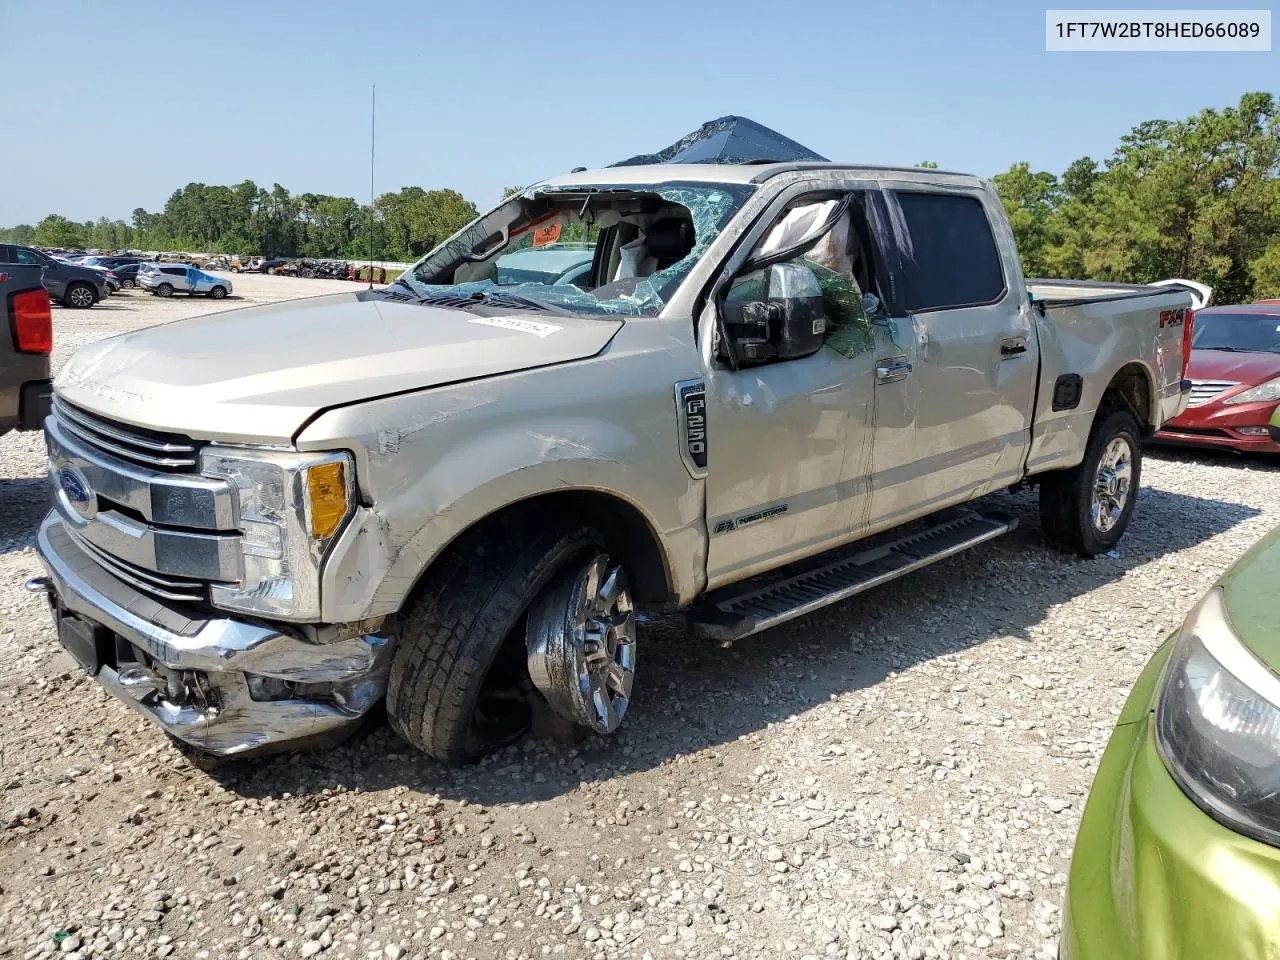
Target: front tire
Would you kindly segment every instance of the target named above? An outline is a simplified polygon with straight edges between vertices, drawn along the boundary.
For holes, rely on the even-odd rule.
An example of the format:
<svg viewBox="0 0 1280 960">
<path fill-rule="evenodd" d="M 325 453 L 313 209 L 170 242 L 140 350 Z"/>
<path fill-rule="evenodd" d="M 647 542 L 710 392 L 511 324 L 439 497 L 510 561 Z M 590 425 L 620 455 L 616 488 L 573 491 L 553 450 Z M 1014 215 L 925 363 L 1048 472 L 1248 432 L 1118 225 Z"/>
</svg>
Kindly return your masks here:
<svg viewBox="0 0 1280 960">
<path fill-rule="evenodd" d="M 122 288 L 127 289 L 131 289 L 135 288 L 136 284 L 134 280 L 127 279 L 122 281 Z"/>
<path fill-rule="evenodd" d="M 508 522 L 486 525 L 458 540 L 437 562 L 407 606 L 388 682 L 387 712 L 392 726 L 405 740 L 439 760 L 456 765 L 472 762 L 523 735 L 532 726 L 535 707 L 543 707 L 530 677 L 526 627 L 531 606 L 545 603 L 544 590 L 563 590 L 565 581 L 604 554 L 599 534 L 587 527 L 564 530 Z"/>
<path fill-rule="evenodd" d="M 219 285 L 212 288 L 209 293 L 210 297 L 216 300 L 225 298 L 228 295 L 225 287 Z"/>
<path fill-rule="evenodd" d="M 1075 468 L 1045 474 L 1040 483 L 1040 505 L 1042 528 L 1047 539 L 1056 546 L 1090 557 L 1110 551 L 1123 536 L 1131 519 L 1140 483 L 1142 452 L 1139 424 L 1129 411 L 1113 410 L 1103 413 L 1092 431 L 1083 461 Z"/>
<path fill-rule="evenodd" d="M 90 285 L 82 283 L 76 283 L 68 287 L 64 294 L 63 302 L 66 307 L 77 309 L 87 309 L 92 307 L 98 298 Z"/>
</svg>

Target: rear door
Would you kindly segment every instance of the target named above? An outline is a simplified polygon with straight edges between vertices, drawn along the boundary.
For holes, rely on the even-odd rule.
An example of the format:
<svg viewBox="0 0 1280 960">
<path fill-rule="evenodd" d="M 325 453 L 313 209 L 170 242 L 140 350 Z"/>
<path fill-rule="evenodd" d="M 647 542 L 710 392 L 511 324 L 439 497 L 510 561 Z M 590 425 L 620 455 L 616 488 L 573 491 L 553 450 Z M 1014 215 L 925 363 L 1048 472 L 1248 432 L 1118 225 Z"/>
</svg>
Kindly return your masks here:
<svg viewBox="0 0 1280 960">
<path fill-rule="evenodd" d="M 995 193 L 980 188 L 911 182 L 886 183 L 886 200 L 896 225 L 897 257 L 904 313 L 877 345 L 877 455 L 872 526 L 883 527 L 981 495 L 1020 478 L 1029 439 L 1037 366 L 1037 349 L 1029 300 L 1024 288 L 1013 239 Z"/>
</svg>

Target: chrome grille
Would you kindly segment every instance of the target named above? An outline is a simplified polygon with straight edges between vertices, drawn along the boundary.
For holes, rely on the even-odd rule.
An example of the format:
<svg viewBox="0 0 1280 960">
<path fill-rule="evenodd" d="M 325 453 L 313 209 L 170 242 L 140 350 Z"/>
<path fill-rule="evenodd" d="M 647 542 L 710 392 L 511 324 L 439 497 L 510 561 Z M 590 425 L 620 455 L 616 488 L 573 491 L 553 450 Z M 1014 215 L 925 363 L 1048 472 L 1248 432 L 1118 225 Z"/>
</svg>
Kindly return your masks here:
<svg viewBox="0 0 1280 960">
<path fill-rule="evenodd" d="M 198 462 L 199 447 L 194 441 L 180 436 L 149 431 L 105 419 L 86 412 L 54 396 L 52 404 L 53 414 L 65 431 L 82 441 L 116 457 L 133 463 L 167 471 L 193 470 Z"/>
<path fill-rule="evenodd" d="M 1228 390 L 1238 385 L 1238 382 L 1214 380 L 1193 380 L 1188 403 L 1188 407 L 1195 407 L 1209 403 Z"/>
<path fill-rule="evenodd" d="M 81 536 L 69 526 L 64 525 L 65 530 L 77 546 L 115 576 L 140 590 L 163 599 L 179 601 L 202 601 L 206 599 L 206 586 L 199 581 L 159 574 L 126 562 L 104 551 Z"/>
</svg>

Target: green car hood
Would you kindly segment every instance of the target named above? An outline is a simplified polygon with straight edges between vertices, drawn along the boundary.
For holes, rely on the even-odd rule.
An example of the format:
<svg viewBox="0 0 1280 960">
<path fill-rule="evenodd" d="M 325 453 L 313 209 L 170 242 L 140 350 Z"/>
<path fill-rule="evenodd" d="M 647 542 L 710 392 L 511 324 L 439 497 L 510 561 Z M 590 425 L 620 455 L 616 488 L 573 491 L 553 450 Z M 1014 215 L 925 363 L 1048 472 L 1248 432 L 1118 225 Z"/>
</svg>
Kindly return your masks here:
<svg viewBox="0 0 1280 960">
<path fill-rule="evenodd" d="M 1227 611 L 1235 633 L 1255 655 L 1262 659 L 1275 673 L 1280 673 L 1280 564 L 1280 526 L 1260 541 L 1242 557 L 1221 580 Z"/>
</svg>

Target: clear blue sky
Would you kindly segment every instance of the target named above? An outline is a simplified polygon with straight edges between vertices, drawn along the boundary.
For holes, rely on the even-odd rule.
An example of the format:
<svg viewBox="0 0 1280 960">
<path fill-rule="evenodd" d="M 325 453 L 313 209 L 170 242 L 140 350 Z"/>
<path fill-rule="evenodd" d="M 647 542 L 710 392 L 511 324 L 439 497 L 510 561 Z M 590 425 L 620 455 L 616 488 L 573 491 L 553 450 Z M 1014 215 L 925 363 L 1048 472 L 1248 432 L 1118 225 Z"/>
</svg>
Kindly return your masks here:
<svg viewBox="0 0 1280 960">
<path fill-rule="evenodd" d="M 1207 106 L 1227 106 L 1248 90 L 1280 91 L 1280 54 L 1049 54 L 1044 51 L 1044 5 L 1006 0 L 990 3 L 741 2 L 566 0 L 544 4 L 478 2 L 354 3 L 223 0 L 189 3 L 0 1 L 0 225 L 29 222 L 55 211 L 74 218 L 125 217 L 138 205 L 156 211 L 174 189 L 187 183 L 279 182 L 291 190 L 368 197 L 369 85 L 378 85 L 378 193 L 405 185 L 455 188 L 484 208 L 497 201 L 503 187 L 660 148 L 706 120 L 733 113 L 760 121 L 836 160 L 895 163 L 935 160 L 943 167 L 991 175 L 1020 159 L 1056 172 L 1081 155 L 1104 158 L 1127 129 L 1148 118 L 1181 118 Z"/>
</svg>

